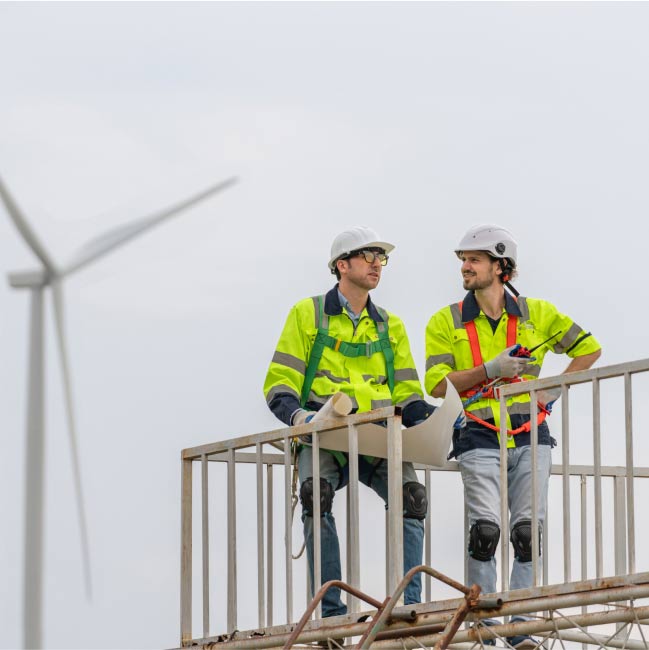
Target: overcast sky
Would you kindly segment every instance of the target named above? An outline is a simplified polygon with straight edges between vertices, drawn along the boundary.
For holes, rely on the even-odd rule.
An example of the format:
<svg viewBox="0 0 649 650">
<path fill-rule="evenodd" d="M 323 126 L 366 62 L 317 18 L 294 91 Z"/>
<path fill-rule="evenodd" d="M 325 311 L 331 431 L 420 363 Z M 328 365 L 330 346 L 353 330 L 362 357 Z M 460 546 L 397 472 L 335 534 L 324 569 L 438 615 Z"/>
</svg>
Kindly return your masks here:
<svg viewBox="0 0 649 650">
<path fill-rule="evenodd" d="M 645 3 L 358 3 L 110 3 L 0 3 L 0 173 L 54 259 L 62 263 L 91 236 L 234 174 L 241 184 L 72 277 L 66 284 L 67 324 L 93 564 L 94 600 L 85 601 L 59 370 L 48 304 L 47 361 L 47 500 L 45 645 L 52 648 L 158 648 L 178 645 L 179 575 L 180 449 L 278 427 L 261 394 L 264 375 L 289 307 L 299 299 L 326 291 L 333 283 L 326 267 L 331 239 L 348 224 L 368 224 L 397 245 L 374 299 L 404 319 L 421 376 L 424 369 L 424 326 L 433 312 L 462 296 L 458 262 L 452 251 L 468 226 L 493 221 L 510 228 L 519 240 L 520 275 L 516 283 L 522 294 L 549 299 L 598 337 L 604 348 L 601 365 L 648 357 L 646 267 L 649 159 L 649 6 Z M 0 457 L 0 648 L 18 647 L 21 637 L 24 462 L 28 295 L 0 282 L 0 408 L 3 436 Z M 35 258 L 0 207 L 0 271 L 34 267 Z M 462 576 L 461 523 L 452 523 L 433 565 L 455 577 Z M 253 523 L 239 518 L 241 565 L 255 558 Z M 447 491 L 457 517 L 462 505 L 458 475 Z M 256 594 L 254 566 L 240 569 L 241 579 Z M 572 446 L 576 461 L 589 462 L 587 442 Z M 548 360 L 544 376 L 564 368 L 564 359 Z M 367 591 L 382 600 L 378 590 L 366 565 Z M 224 631 L 224 615 L 215 613 L 214 633 Z M 255 626 L 255 607 L 239 626 Z M 369 496 L 366 506 L 381 515 L 377 499 Z M 215 579 L 223 565 L 214 549 Z M 449 524 L 440 513 L 435 526 Z"/>
</svg>

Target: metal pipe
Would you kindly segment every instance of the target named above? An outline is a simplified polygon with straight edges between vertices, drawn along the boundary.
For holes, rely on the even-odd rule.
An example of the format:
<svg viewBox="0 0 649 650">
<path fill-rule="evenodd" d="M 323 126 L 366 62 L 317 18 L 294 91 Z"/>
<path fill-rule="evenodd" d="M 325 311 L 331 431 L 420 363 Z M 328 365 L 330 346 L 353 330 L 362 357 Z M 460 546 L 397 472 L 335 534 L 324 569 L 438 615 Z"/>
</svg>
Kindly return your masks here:
<svg viewBox="0 0 649 650">
<path fill-rule="evenodd" d="M 570 477 L 569 473 L 570 457 L 569 404 L 569 389 L 567 384 L 562 384 L 561 389 L 562 423 L 562 477 L 563 499 L 563 545 L 564 567 L 564 582 L 569 582 L 572 580 L 571 571 L 571 508 Z M 549 518 L 547 512 L 546 514 L 546 522 Z M 547 539 L 547 533 L 544 537 Z"/>
<path fill-rule="evenodd" d="M 351 525 L 351 490 L 346 490 L 346 556 L 347 560 L 346 565 L 346 582 L 351 585 L 352 579 L 352 570 L 350 558 L 351 558 L 351 541 L 350 537 Z M 346 599 L 347 611 L 351 611 L 351 607 L 352 595 L 348 592 L 346 592 Z"/>
<path fill-rule="evenodd" d="M 628 572 L 635 573 L 635 507 L 633 470 L 634 466 L 633 443 L 633 423 L 632 410 L 633 406 L 632 395 L 632 387 L 631 374 L 628 372 L 624 374 L 625 398 L 625 422 L 626 444 L 626 467 L 627 509 L 628 515 L 627 519 L 628 559 Z"/>
<path fill-rule="evenodd" d="M 542 574 L 543 578 L 542 583 L 545 587 L 549 582 L 548 575 L 549 569 L 548 567 L 549 563 L 547 560 L 549 556 L 549 545 L 548 541 L 550 528 L 549 523 L 550 519 L 549 515 L 550 505 L 551 504 L 547 503 L 545 517 L 542 529 L 542 549 L 541 553 L 542 561 Z"/>
<path fill-rule="evenodd" d="M 425 554 L 424 561 L 429 567 L 432 563 L 431 555 L 432 555 L 432 527 L 431 523 L 432 517 L 431 473 L 430 469 L 425 469 L 425 487 L 427 502 L 428 503 L 427 514 L 425 521 Z M 431 577 L 426 573 L 424 578 L 425 596 L 425 601 L 428 602 L 431 600 Z"/>
<path fill-rule="evenodd" d="M 285 433 L 284 442 L 284 503 L 285 525 L 285 575 L 286 597 L 286 622 L 291 623 L 293 616 L 293 592 L 292 551 L 292 515 L 291 492 L 291 474 L 292 470 L 291 457 L 291 444 L 289 435 Z"/>
<path fill-rule="evenodd" d="M 388 485 L 388 579 L 388 592 L 392 593 L 403 576 L 403 507 L 402 484 L 402 447 L 401 416 L 395 412 L 395 415 L 387 420 Z"/>
<path fill-rule="evenodd" d="M 509 588 L 509 548 L 508 544 L 509 536 L 509 516 L 508 493 L 508 459 L 507 444 L 508 440 L 507 427 L 507 408 L 506 399 L 500 392 L 500 486 L 501 502 L 500 515 L 501 539 L 503 540 L 501 544 L 501 590 L 506 592 Z"/>
<path fill-rule="evenodd" d="M 538 635 L 544 632 L 552 632 L 556 630 L 563 630 L 577 626 L 582 627 L 597 625 L 613 624 L 619 622 L 628 621 L 631 614 L 622 610 L 607 611 L 556 619 L 549 621 L 527 621 L 487 627 L 481 627 L 480 632 L 482 639 L 502 637 L 509 637 L 517 635 Z M 402 639 L 401 643 L 403 648 L 416 648 L 432 645 L 438 642 L 442 635 L 438 634 L 414 638 L 411 631 L 408 638 Z M 475 628 L 465 631 L 458 631 L 453 640 L 454 643 L 479 640 Z M 378 649 L 390 647 L 390 642 L 378 641 L 373 647 Z M 635 609 L 637 613 L 649 614 L 649 606 Z"/>
<path fill-rule="evenodd" d="M 480 592 L 480 588 L 477 584 L 473 584 L 469 592 L 465 597 L 464 602 L 460 605 L 443 631 L 441 636 L 435 645 L 434 650 L 446 650 L 446 649 L 479 596 Z"/>
<path fill-rule="evenodd" d="M 350 424 L 348 428 L 349 460 L 349 485 L 348 489 L 349 503 L 349 527 L 347 532 L 350 552 L 347 559 L 350 576 L 349 583 L 355 589 L 360 589 L 360 538 L 359 534 L 360 524 L 359 493 L 359 470 L 358 447 L 358 433 L 356 425 Z M 358 601 L 350 590 L 349 612 L 358 612 L 359 605 Z"/>
<path fill-rule="evenodd" d="M 588 551 L 587 540 L 588 536 L 587 523 L 587 477 L 582 475 L 580 478 L 581 496 L 581 532 L 580 536 L 581 550 L 581 579 L 586 581 L 588 572 Z M 581 610 L 583 615 L 587 613 L 587 606 L 582 606 Z M 585 650 L 585 645 L 583 645 L 581 650 Z"/>
<path fill-rule="evenodd" d="M 228 535 L 227 546 L 228 566 L 227 589 L 227 626 L 228 632 L 232 633 L 237 627 L 237 588 L 236 533 L 236 480 L 235 449 L 229 450 L 227 480 L 228 478 L 227 493 L 227 508 L 228 518 L 227 525 Z"/>
<path fill-rule="evenodd" d="M 256 457 L 257 455 L 256 470 L 257 508 L 257 582 L 258 623 L 259 627 L 264 627 L 265 623 L 265 577 L 264 554 L 264 504 L 262 450 L 262 443 L 256 443 Z"/>
<path fill-rule="evenodd" d="M 623 477 L 616 477 L 613 479 L 614 505 L 614 514 L 613 518 L 614 524 L 614 543 L 615 571 L 616 575 L 623 575 L 627 573 L 627 545 L 626 534 L 627 530 L 626 525 L 627 519 L 625 497 L 625 482 Z"/>
<path fill-rule="evenodd" d="M 192 464 L 192 460 L 182 460 L 181 489 L 182 493 L 181 502 L 181 564 L 180 617 L 181 645 L 189 644 L 192 637 Z"/>
<path fill-rule="evenodd" d="M 537 393 L 533 389 L 530 393 L 530 408 L 531 428 L 530 432 L 531 454 L 531 495 L 530 493 L 532 518 L 531 522 L 532 532 L 532 574 L 533 586 L 538 586 L 539 582 L 539 530 L 540 532 L 538 512 L 539 500 L 538 477 L 538 423 L 537 418 L 538 414 Z"/>
<path fill-rule="evenodd" d="M 402 595 L 408 585 L 416 574 L 424 572 L 459 591 L 465 595 L 471 595 L 476 594 L 476 598 L 480 591 L 478 585 L 473 585 L 470 589 L 430 567 L 424 565 L 420 565 L 410 569 L 396 587 L 391 596 L 387 599 L 381 612 L 372 620 L 371 625 L 367 630 L 356 647 L 360 650 L 371 648 L 374 641 L 378 633 L 384 629 L 388 623 L 394 608 L 401 600 Z M 458 626 L 462 623 L 460 619 Z"/>
<path fill-rule="evenodd" d="M 319 438 L 318 434 L 314 433 L 312 437 L 312 453 L 313 461 L 312 466 L 313 488 L 313 514 L 312 518 L 313 530 L 313 583 L 312 588 L 314 593 L 318 591 L 322 585 L 321 570 L 321 500 L 320 477 L 320 461 Z M 316 618 L 321 618 L 321 603 L 318 601 L 315 613 Z"/>
<path fill-rule="evenodd" d="M 583 475 L 580 478 L 580 494 L 581 498 L 580 509 L 580 523 L 581 532 L 580 536 L 581 548 L 581 581 L 586 580 L 588 575 L 588 549 L 587 542 L 588 538 L 587 515 L 587 477 Z"/>
<path fill-rule="evenodd" d="M 210 590 L 209 575 L 209 528 L 208 473 L 208 465 L 207 458 L 204 454 L 201 460 L 201 468 L 202 524 L 202 590 L 203 636 L 209 636 L 209 594 Z"/>
<path fill-rule="evenodd" d="M 284 645 L 285 650 L 291 650 L 314 611 L 318 608 L 327 591 L 332 588 L 338 588 L 354 594 L 357 597 L 362 599 L 377 609 L 381 609 L 384 605 L 359 590 L 354 588 L 339 580 L 333 580 L 327 582 L 319 588 L 313 599 L 306 609 L 305 612 L 288 639 Z"/>
<path fill-rule="evenodd" d="M 273 565 L 274 554 L 273 549 L 273 523 L 274 519 L 273 496 L 273 465 L 267 465 L 267 547 L 267 604 L 266 621 L 269 626 L 273 626 L 273 580 L 274 576 Z"/>
<path fill-rule="evenodd" d="M 601 577 L 603 573 L 602 508 L 601 469 L 601 429 L 600 406 L 600 387 L 598 379 L 594 379 L 592 387 L 593 389 L 593 425 L 594 481 L 595 505 L 595 545 L 596 567 L 596 577 Z"/>
</svg>

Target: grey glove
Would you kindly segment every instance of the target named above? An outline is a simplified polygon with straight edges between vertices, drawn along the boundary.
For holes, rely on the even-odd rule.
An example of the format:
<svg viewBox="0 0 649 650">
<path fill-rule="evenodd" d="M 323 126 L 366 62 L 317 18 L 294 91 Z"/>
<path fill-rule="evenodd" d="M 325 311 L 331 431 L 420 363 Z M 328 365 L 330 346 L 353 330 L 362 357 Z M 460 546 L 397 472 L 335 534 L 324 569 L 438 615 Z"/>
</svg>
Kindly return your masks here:
<svg viewBox="0 0 649 650">
<path fill-rule="evenodd" d="M 529 357 L 521 357 L 509 356 L 516 346 L 512 346 L 506 349 L 493 359 L 484 363 L 485 370 L 488 378 L 492 379 L 499 377 L 511 378 L 521 374 L 528 366 L 531 360 Z"/>
<path fill-rule="evenodd" d="M 308 411 L 304 409 L 300 409 L 295 412 L 292 416 L 292 426 L 297 426 L 306 423 L 311 420 L 315 413 L 314 411 Z"/>
</svg>

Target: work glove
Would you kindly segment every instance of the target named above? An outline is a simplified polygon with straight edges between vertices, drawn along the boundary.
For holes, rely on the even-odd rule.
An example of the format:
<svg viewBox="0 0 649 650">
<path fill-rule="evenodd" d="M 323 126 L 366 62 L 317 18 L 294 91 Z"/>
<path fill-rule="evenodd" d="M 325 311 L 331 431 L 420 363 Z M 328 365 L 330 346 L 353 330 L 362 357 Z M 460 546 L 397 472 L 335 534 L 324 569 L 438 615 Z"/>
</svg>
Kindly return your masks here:
<svg viewBox="0 0 649 650">
<path fill-rule="evenodd" d="M 516 345 L 507 348 L 492 360 L 484 363 L 487 378 L 491 379 L 500 377 L 509 378 L 522 374 L 528 366 L 530 362 L 536 359 L 532 357 L 521 357 L 511 356 L 511 353 L 517 349 Z"/>
<path fill-rule="evenodd" d="M 313 411 L 308 411 L 304 409 L 300 409 L 293 414 L 292 419 L 292 426 L 296 426 L 310 422 L 315 415 L 317 413 Z"/>
<path fill-rule="evenodd" d="M 466 415 L 464 411 L 463 410 L 457 418 L 453 426 L 454 429 L 462 429 L 466 427 L 467 423 L 467 419 Z"/>
<path fill-rule="evenodd" d="M 561 396 L 562 391 L 560 387 L 555 387 L 557 388 L 545 389 L 542 390 L 537 393 L 537 400 L 543 407 L 546 411 L 551 412 L 554 404 Z"/>
</svg>

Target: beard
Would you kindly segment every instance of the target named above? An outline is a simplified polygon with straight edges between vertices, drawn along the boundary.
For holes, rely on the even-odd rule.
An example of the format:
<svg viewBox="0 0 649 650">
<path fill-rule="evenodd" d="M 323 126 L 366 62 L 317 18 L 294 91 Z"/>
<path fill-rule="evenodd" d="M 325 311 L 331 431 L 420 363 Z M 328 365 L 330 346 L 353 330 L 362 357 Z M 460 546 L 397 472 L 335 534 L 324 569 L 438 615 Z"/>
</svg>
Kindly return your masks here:
<svg viewBox="0 0 649 650">
<path fill-rule="evenodd" d="M 495 275 L 491 275 L 491 276 L 480 281 L 475 275 L 470 275 L 468 276 L 463 276 L 463 288 L 466 290 L 476 291 L 477 290 L 483 290 L 489 288 L 493 283 L 495 279 Z"/>
</svg>

